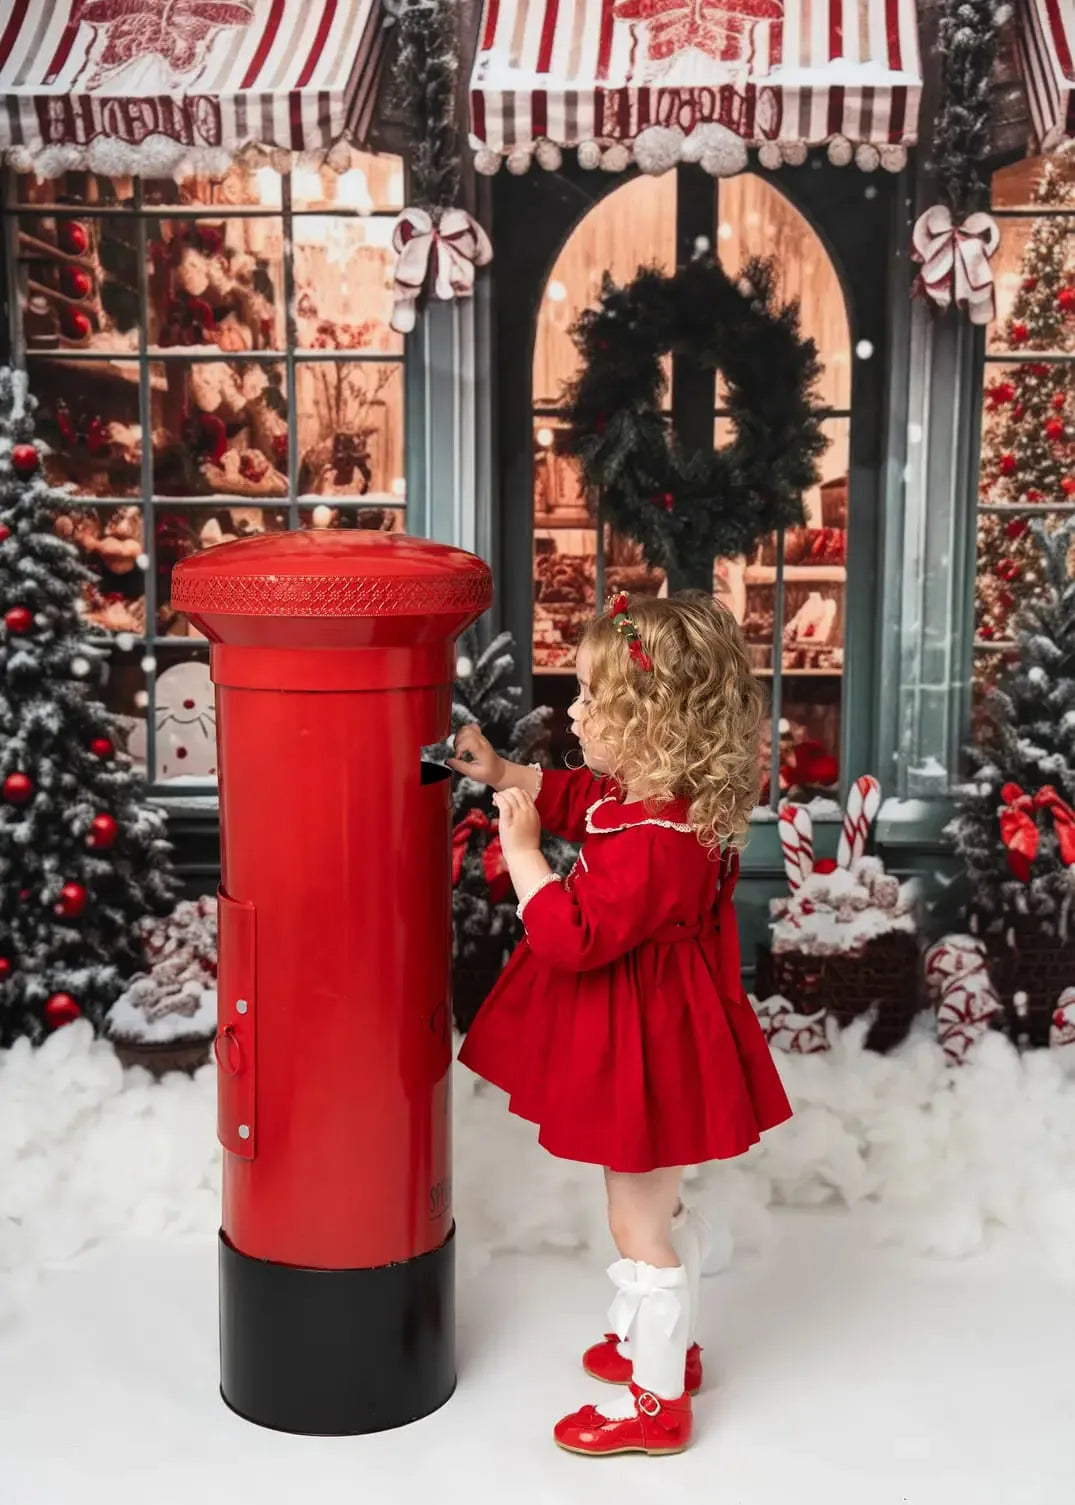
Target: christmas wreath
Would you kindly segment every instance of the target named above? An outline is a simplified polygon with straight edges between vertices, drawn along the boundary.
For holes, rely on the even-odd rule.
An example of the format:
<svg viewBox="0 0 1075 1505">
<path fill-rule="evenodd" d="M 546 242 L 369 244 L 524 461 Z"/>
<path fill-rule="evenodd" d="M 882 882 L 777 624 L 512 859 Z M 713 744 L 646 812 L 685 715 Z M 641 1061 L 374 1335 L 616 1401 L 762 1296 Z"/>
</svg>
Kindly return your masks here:
<svg viewBox="0 0 1075 1505">
<path fill-rule="evenodd" d="M 570 425 L 564 448 L 580 459 L 586 484 L 600 489 L 610 519 L 617 531 L 639 542 L 649 565 L 667 570 L 671 588 L 712 588 L 714 560 L 752 554 L 767 535 L 804 522 L 802 493 L 818 480 L 817 462 L 827 445 L 815 389 L 821 370 L 814 341 L 801 337 L 798 304 L 777 305 L 773 263 L 750 260 L 735 280 L 711 257 L 698 257 L 672 274 L 644 267 L 630 284 L 620 288 L 606 274 L 599 306 L 582 313 L 571 333 L 582 360 L 579 376 L 566 388 L 564 409 Z M 670 353 L 687 356 L 704 369 L 722 373 L 722 404 L 734 426 L 734 440 L 723 447 L 685 453 L 661 407 L 667 384 L 662 359 Z"/>
</svg>

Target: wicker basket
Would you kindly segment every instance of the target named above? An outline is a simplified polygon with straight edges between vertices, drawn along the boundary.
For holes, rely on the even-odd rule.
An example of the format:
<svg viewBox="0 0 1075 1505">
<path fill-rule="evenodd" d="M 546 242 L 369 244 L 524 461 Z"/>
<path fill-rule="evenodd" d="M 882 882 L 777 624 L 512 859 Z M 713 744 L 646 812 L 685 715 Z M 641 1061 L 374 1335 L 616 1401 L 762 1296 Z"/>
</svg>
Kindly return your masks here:
<svg viewBox="0 0 1075 1505">
<path fill-rule="evenodd" d="M 1010 932 L 1012 945 L 1001 935 L 988 935 L 986 941 L 990 976 L 1004 1010 L 1006 1028 L 1014 1042 L 1048 1048 L 1052 1019 L 1061 993 L 1066 987 L 1075 986 L 1075 942 L 1043 933 L 1029 919 L 1016 920 Z M 1015 996 L 1025 994 L 1025 1002 L 1016 1007 Z"/>
<path fill-rule="evenodd" d="M 871 939 L 858 951 L 811 956 L 797 951 L 774 953 L 759 947 L 757 973 L 758 997 L 763 998 L 778 994 L 790 1001 L 798 1013 L 811 1014 L 827 1008 L 841 1027 L 874 1008 L 878 1015 L 866 1038 L 867 1048 L 884 1052 L 904 1040 L 921 1003 L 921 972 L 918 937 L 910 932 L 896 931 Z"/>
<path fill-rule="evenodd" d="M 213 1039 L 191 1037 L 159 1042 L 147 1042 L 129 1038 L 108 1036 L 121 1063 L 128 1068 L 138 1066 L 145 1068 L 157 1079 L 171 1072 L 182 1072 L 191 1075 L 209 1062 Z"/>
</svg>

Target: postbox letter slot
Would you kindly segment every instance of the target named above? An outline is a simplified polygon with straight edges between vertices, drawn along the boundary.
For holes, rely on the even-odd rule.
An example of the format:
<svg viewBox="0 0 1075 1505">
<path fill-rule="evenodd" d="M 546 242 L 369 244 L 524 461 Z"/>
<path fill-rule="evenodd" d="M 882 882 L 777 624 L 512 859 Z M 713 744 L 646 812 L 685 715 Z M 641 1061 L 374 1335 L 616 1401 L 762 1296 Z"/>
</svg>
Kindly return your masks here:
<svg viewBox="0 0 1075 1505">
<path fill-rule="evenodd" d="M 235 901 L 222 890 L 218 890 L 218 1030 L 213 1049 L 218 1069 L 218 1139 L 226 1150 L 245 1159 L 254 1159 L 256 1140 L 256 1103 L 255 1092 L 257 1005 L 255 966 L 255 911 L 252 905 Z"/>
</svg>

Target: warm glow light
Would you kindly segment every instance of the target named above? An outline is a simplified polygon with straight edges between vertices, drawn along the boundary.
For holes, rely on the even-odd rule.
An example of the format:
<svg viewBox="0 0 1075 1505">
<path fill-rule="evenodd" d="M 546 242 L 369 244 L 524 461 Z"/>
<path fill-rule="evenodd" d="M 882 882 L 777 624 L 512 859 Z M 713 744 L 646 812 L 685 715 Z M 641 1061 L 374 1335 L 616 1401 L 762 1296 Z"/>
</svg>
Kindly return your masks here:
<svg viewBox="0 0 1075 1505">
<path fill-rule="evenodd" d="M 553 431 L 548 427 L 540 427 L 536 433 L 536 439 L 539 446 L 543 448 L 549 448 L 553 443 L 554 438 Z"/>
<path fill-rule="evenodd" d="M 320 172 L 310 168 L 298 168 L 293 171 L 292 178 L 293 196 L 295 200 L 308 203 L 323 200 L 324 194 Z"/>
<path fill-rule="evenodd" d="M 564 301 L 567 297 L 567 290 L 564 284 L 557 280 L 548 283 L 547 294 L 548 299 L 553 302 L 559 302 Z"/>
<path fill-rule="evenodd" d="M 394 477 L 391 483 L 391 491 L 394 496 L 403 497 L 406 495 L 406 480 L 402 477 Z"/>
<path fill-rule="evenodd" d="M 389 217 L 371 217 L 363 222 L 364 242 L 371 246 L 386 248 L 391 244 L 394 225 L 393 219 Z"/>
<path fill-rule="evenodd" d="M 257 170 L 255 175 L 257 193 L 259 201 L 264 207 L 277 208 L 281 206 L 281 177 L 272 167 L 264 167 Z"/>
<path fill-rule="evenodd" d="M 342 207 L 353 209 L 363 214 L 368 214 L 374 209 L 365 172 L 359 168 L 352 168 L 345 172 L 337 179 L 336 190 L 337 203 Z"/>
</svg>

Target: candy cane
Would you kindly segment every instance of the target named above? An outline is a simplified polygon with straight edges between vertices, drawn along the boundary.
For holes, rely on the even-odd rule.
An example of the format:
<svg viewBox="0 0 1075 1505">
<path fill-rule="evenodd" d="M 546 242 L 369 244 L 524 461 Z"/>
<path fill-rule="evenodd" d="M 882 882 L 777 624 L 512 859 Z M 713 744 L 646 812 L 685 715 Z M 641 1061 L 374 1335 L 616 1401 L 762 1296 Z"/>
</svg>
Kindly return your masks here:
<svg viewBox="0 0 1075 1505">
<path fill-rule="evenodd" d="M 786 873 L 791 891 L 795 892 L 812 873 L 814 864 L 812 821 L 809 811 L 803 806 L 786 803 L 780 806 L 778 814 L 779 832 Z"/>
<path fill-rule="evenodd" d="M 850 792 L 838 846 L 837 863 L 842 868 L 851 869 L 864 854 L 869 833 L 881 805 L 881 787 L 873 776 L 866 775 L 857 779 Z"/>
</svg>

